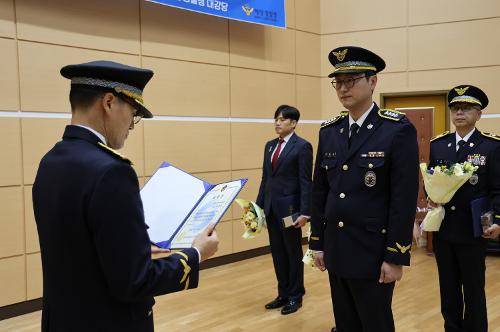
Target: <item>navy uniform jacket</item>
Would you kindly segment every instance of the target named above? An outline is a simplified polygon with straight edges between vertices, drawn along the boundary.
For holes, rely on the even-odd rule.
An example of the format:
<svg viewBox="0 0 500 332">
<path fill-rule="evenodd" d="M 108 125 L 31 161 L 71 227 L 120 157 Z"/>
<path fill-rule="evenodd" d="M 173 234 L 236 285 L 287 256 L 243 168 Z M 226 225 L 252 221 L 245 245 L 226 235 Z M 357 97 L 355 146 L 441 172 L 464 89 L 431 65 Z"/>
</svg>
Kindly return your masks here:
<svg viewBox="0 0 500 332">
<path fill-rule="evenodd" d="M 480 197 L 490 197 L 492 205 L 496 218 L 494 218 L 495 223 L 500 224 L 500 137 L 481 132 L 476 129 L 457 156 L 456 149 L 456 134 L 446 132 L 433 139 L 430 146 L 430 166 L 441 165 L 449 166 L 454 163 L 469 161 L 479 167 L 475 176 L 463 185 L 455 194 L 449 203 L 445 204 L 445 216 L 439 231 L 435 234 L 436 238 L 456 243 L 473 243 L 477 241 L 482 241 L 482 238 L 475 239 L 473 233 L 472 215 L 470 201 Z"/>
<path fill-rule="evenodd" d="M 311 144 L 294 133 L 286 144 L 278 159 L 277 167 L 273 172 L 270 160 L 274 150 L 278 143 L 278 138 L 277 138 L 266 143 L 264 151 L 263 171 L 262 179 L 256 203 L 263 208 L 266 215 L 268 215 L 272 212 L 276 218 L 280 219 L 295 213 L 310 216 L 311 175 L 312 173 L 312 148 Z"/>
<path fill-rule="evenodd" d="M 313 181 L 312 198 L 312 233 L 310 239 L 310 249 L 324 251 L 325 264 L 329 272 L 345 278 L 378 278 L 383 261 L 400 265 L 409 265 L 413 226 L 415 217 L 418 191 L 418 148 L 415 128 L 402 113 L 391 110 L 380 110 L 376 104 L 365 120 L 350 148 L 348 148 L 349 122 L 346 112 L 322 125 L 319 136 L 319 141 Z"/>
<path fill-rule="evenodd" d="M 40 242 L 43 271 L 43 298 L 42 331 L 135 331 L 139 332 L 153 331 L 152 308 L 155 296 L 198 286 L 199 259 L 196 250 L 192 248 L 158 260 L 151 260 L 151 248 L 144 217 L 137 176 L 127 159 L 99 144 L 100 140 L 87 129 L 71 125 L 66 127 L 63 139 L 48 152 L 41 161 L 33 188 L 33 204 Z"/>
</svg>

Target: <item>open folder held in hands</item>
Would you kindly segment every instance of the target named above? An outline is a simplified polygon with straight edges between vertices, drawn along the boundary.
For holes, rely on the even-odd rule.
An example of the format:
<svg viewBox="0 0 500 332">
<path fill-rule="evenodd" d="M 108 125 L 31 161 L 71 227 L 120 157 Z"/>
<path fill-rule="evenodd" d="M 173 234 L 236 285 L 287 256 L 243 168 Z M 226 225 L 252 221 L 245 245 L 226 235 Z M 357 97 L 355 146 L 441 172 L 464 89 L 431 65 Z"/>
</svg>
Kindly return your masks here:
<svg viewBox="0 0 500 332">
<path fill-rule="evenodd" d="M 245 184 L 248 179 L 241 179 L 215 185 L 208 183 L 189 174 L 175 167 L 165 161 L 145 185 L 141 191 L 141 195 L 146 223 L 149 227 L 148 232 L 151 242 L 160 248 L 171 249 L 181 249 L 191 247 L 194 238 L 211 223 L 217 224 Z"/>
</svg>

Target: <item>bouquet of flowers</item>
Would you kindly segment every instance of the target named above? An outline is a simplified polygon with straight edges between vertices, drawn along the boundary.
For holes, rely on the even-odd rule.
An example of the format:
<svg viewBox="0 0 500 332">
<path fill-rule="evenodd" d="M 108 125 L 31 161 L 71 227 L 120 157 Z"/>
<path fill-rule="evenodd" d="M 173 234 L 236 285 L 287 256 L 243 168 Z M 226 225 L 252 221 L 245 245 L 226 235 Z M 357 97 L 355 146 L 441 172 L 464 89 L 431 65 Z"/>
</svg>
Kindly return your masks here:
<svg viewBox="0 0 500 332">
<path fill-rule="evenodd" d="M 435 203 L 440 204 L 444 204 L 448 203 L 459 188 L 467 181 L 471 178 L 478 167 L 468 162 L 454 164 L 449 167 L 445 166 L 436 166 L 428 169 L 426 163 L 420 164 L 420 169 L 423 177 L 425 189 L 430 199 Z M 424 231 L 438 231 L 445 215 L 444 207 L 440 206 L 429 211 L 423 221 L 421 226 Z"/>
<path fill-rule="evenodd" d="M 309 266 L 313 268 L 313 269 L 317 269 L 314 258 L 314 253 L 311 249 L 307 249 L 305 254 L 302 260 L 304 264 Z M 309 225 L 309 229 L 307 233 L 308 237 L 308 241 L 311 235 L 311 229 Z"/>
<path fill-rule="evenodd" d="M 262 228 L 266 227 L 266 223 L 264 211 L 258 206 L 255 202 L 243 199 L 235 199 L 236 203 L 244 210 L 243 214 L 242 219 L 245 229 L 245 231 L 242 236 L 245 239 L 250 239 L 261 233 Z"/>
</svg>

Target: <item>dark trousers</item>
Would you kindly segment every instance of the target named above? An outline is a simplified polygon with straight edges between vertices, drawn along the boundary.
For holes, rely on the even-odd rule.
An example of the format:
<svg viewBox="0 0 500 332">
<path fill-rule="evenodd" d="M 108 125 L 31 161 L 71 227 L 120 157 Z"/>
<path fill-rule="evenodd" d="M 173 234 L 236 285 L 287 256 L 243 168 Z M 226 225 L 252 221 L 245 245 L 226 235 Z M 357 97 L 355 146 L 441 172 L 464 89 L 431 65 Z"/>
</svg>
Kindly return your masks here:
<svg viewBox="0 0 500 332">
<path fill-rule="evenodd" d="M 485 241 L 467 245 L 450 243 L 445 241 L 434 238 L 433 245 L 439 274 L 441 305 L 441 310 L 444 320 L 444 327 L 446 332 L 486 332 L 488 328 L 486 303 L 485 290 L 485 265 L 486 245 Z"/>
<path fill-rule="evenodd" d="M 339 332 L 394 332 L 395 330 L 391 306 L 392 302 L 392 297 L 395 283 L 386 284 L 380 283 L 375 279 L 349 279 L 340 277 L 329 272 L 329 276 L 336 327 Z"/>
<path fill-rule="evenodd" d="M 301 229 L 292 227 L 284 228 L 279 220 L 272 215 L 266 217 L 269 237 L 274 267 L 278 284 L 278 295 L 281 297 L 300 301 L 305 293 L 304 282 L 304 265 L 302 261 L 303 255 L 301 240 L 302 236 Z"/>
</svg>

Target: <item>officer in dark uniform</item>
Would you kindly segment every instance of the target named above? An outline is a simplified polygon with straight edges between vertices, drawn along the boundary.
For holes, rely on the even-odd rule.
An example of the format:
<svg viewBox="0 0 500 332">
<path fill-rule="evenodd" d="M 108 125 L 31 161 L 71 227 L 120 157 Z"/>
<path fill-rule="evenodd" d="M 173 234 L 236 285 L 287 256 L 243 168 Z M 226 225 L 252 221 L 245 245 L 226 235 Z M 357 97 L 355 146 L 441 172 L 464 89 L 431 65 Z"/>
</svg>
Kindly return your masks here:
<svg viewBox="0 0 500 332">
<path fill-rule="evenodd" d="M 488 327 L 485 292 L 485 264 L 486 238 L 496 238 L 500 233 L 500 137 L 482 132 L 475 128 L 476 122 L 480 119 L 482 111 L 488 104 L 488 98 L 482 90 L 471 85 L 459 85 L 448 92 L 448 102 L 452 121 L 456 128 L 454 133 L 444 132 L 431 140 L 430 151 L 430 166 L 455 164 L 468 161 L 479 168 L 475 173 L 455 194 L 449 203 L 445 204 L 445 217 L 438 232 L 433 236 L 433 246 L 439 273 L 441 302 L 441 309 L 444 320 L 445 331 L 456 332 L 462 331 L 477 332 L 487 331 Z M 471 205 L 471 201 L 483 197 L 490 197 L 491 208 L 494 212 L 493 225 L 484 231 L 483 237 L 474 238 Z"/>
<path fill-rule="evenodd" d="M 320 129 L 312 192 L 312 232 L 309 246 L 315 253 L 315 263 L 321 270 L 328 269 L 336 324 L 339 332 L 395 331 L 391 305 L 395 281 L 402 279 L 402 265 L 409 265 L 413 224 L 415 216 L 418 190 L 418 148 L 415 129 L 402 112 L 380 108 L 371 99 L 377 82 L 376 74 L 385 68 L 385 61 L 369 50 L 346 45 L 332 50 L 328 57 L 334 67 L 332 83 L 342 104 L 348 111 L 322 124 Z"/>
<path fill-rule="evenodd" d="M 192 248 L 177 252 L 165 258 L 152 260 L 150 240 L 147 233 L 137 176 L 129 160 L 114 150 L 122 147 L 130 129 L 143 117 L 151 118 L 152 114 L 144 105 L 142 95 L 144 87 L 153 75 L 152 71 L 107 61 L 96 61 L 77 65 L 70 65 L 61 69 L 61 74 L 71 80 L 70 104 L 72 108 L 72 124 L 67 126 L 62 139 L 41 160 L 33 188 L 33 205 L 40 243 L 43 272 L 43 298 L 42 331 L 127 331 L 141 332 L 154 330 L 152 311 L 155 296 L 198 286 L 199 262 L 216 253 L 218 240 L 215 232 L 208 228 L 194 240 Z"/>
</svg>

